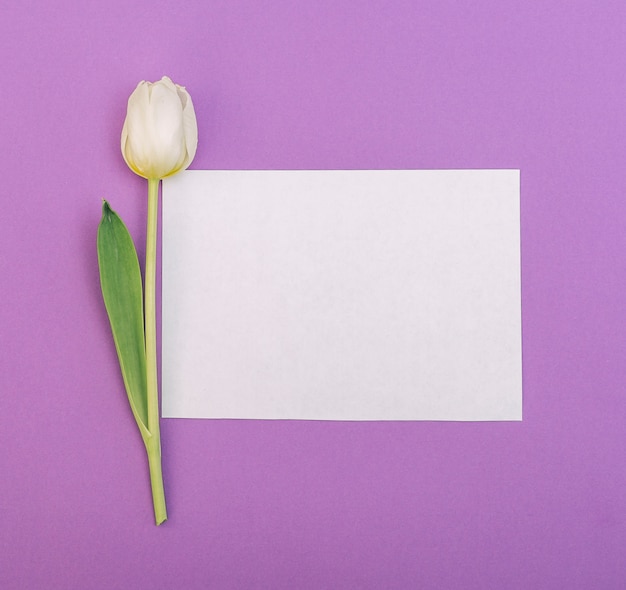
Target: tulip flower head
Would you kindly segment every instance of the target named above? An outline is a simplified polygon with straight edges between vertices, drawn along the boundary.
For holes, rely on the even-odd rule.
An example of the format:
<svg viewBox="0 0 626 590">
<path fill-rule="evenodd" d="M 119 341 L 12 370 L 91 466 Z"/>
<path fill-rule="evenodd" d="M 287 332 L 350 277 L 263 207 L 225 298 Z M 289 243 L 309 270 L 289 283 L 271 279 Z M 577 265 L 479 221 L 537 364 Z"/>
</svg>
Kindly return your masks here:
<svg viewBox="0 0 626 590">
<path fill-rule="evenodd" d="M 128 166 L 137 174 L 149 180 L 162 179 L 187 168 L 195 156 L 198 137 L 196 117 L 191 97 L 184 87 L 175 84 L 166 76 L 156 83 L 141 81 L 129 98 L 126 118 L 123 126 L 121 138 L 121 152 Z"/>
</svg>

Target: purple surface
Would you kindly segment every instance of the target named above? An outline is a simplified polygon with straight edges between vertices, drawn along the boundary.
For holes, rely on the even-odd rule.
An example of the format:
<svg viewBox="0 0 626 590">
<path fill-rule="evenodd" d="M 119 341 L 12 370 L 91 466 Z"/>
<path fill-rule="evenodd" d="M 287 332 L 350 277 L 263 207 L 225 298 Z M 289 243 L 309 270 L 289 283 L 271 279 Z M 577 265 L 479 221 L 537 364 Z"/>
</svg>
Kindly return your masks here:
<svg viewBox="0 0 626 590">
<path fill-rule="evenodd" d="M 0 113 L 2 228 L 0 232 L 0 587 L 8 589 L 225 588 L 513 588 L 623 588 L 626 571 L 626 395 L 626 4 L 622 1 L 353 2 L 220 2 L 74 1 L 3 3 L 0 21 L 3 88 Z M 126 168 L 118 149 L 126 99 L 138 81 L 166 75 L 187 86 L 195 101 L 201 142 L 192 168 L 521 168 L 522 174 L 524 417 L 523 423 L 346 423 L 164 420 L 164 473 L 170 520 L 160 528 L 153 526 L 145 454 L 127 404 L 99 287 L 94 239 L 103 196 L 123 215 L 143 254 L 146 186 Z"/>
</svg>

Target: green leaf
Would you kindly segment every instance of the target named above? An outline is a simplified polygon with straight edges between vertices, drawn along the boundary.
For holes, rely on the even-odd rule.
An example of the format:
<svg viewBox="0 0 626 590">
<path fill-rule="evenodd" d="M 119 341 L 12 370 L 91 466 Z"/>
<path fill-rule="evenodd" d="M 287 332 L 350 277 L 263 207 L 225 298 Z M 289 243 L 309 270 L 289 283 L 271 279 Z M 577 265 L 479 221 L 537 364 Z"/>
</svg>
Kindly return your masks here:
<svg viewBox="0 0 626 590">
<path fill-rule="evenodd" d="M 144 439 L 149 435 L 148 424 L 145 339 L 144 332 L 142 283 L 139 264 L 133 241 L 126 227 L 119 216 L 111 209 L 108 203 L 104 200 L 102 219 L 98 227 L 97 246 L 101 286 L 105 304 L 109 318 L 126 390 L 133 414 Z"/>
</svg>

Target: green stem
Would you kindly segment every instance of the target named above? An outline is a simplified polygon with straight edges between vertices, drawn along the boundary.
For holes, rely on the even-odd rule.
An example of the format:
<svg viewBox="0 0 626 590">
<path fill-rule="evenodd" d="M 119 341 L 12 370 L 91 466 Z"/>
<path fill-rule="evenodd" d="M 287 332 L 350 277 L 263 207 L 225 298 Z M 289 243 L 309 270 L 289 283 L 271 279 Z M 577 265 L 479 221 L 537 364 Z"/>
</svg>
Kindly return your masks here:
<svg viewBox="0 0 626 590">
<path fill-rule="evenodd" d="M 148 455 L 153 501 L 156 524 L 160 524 L 167 519 L 161 464 L 161 458 L 157 364 L 156 333 L 156 252 L 159 179 L 148 179 L 148 215 L 146 245 L 145 285 L 145 327 L 146 349 L 147 388 L 148 416 L 148 429 L 151 435 L 146 441 L 146 447 Z"/>
<path fill-rule="evenodd" d="M 164 491 L 161 463 L 161 455 L 160 442 L 158 438 L 150 437 L 146 444 L 149 466 L 155 519 L 157 527 L 167 519 L 167 514 Z"/>
</svg>

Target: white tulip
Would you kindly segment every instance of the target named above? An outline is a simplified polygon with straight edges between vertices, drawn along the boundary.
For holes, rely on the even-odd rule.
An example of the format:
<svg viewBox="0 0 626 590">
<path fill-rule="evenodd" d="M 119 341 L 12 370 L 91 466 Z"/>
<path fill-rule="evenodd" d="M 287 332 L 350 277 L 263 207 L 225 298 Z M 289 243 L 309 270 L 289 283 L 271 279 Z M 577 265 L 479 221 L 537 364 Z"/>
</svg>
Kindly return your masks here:
<svg viewBox="0 0 626 590">
<path fill-rule="evenodd" d="M 149 180 L 161 179 L 172 175 L 188 167 L 196 153 L 198 135 L 196 117 L 191 97 L 184 87 L 175 84 L 166 76 L 159 81 L 153 83 L 141 81 L 129 98 L 126 117 L 121 136 L 121 152 L 128 166 L 137 174 Z"/>
<path fill-rule="evenodd" d="M 137 174 L 147 179 L 148 195 L 143 314 L 143 325 L 126 340 L 125 348 L 117 348 L 132 410 L 140 430 L 147 451 L 155 519 L 157 526 L 165 521 L 167 517 L 161 462 L 160 423 L 156 337 L 156 261 L 159 185 L 162 179 L 188 167 L 196 153 L 198 134 L 196 118 L 192 101 L 185 88 L 175 84 L 167 76 L 154 83 L 141 81 L 128 99 L 127 113 L 121 136 L 121 152 L 128 166 Z M 121 325 L 125 331 L 134 312 L 127 313 L 119 306 L 126 305 L 136 313 L 141 307 L 141 278 L 133 243 L 123 223 L 118 219 L 116 234 L 107 242 L 107 231 L 111 231 L 113 214 L 109 208 L 103 216 L 103 234 L 98 237 L 98 252 L 105 303 L 108 293 L 123 312 L 110 315 L 114 336 Z M 138 386 L 128 386 L 126 369 L 132 365 Z M 125 244 L 124 257 L 120 253 L 120 244 Z M 108 282 L 111 276 L 116 277 L 114 283 Z M 132 352 L 122 354 L 120 350 Z M 137 400 L 143 400 L 140 407 Z"/>
</svg>

